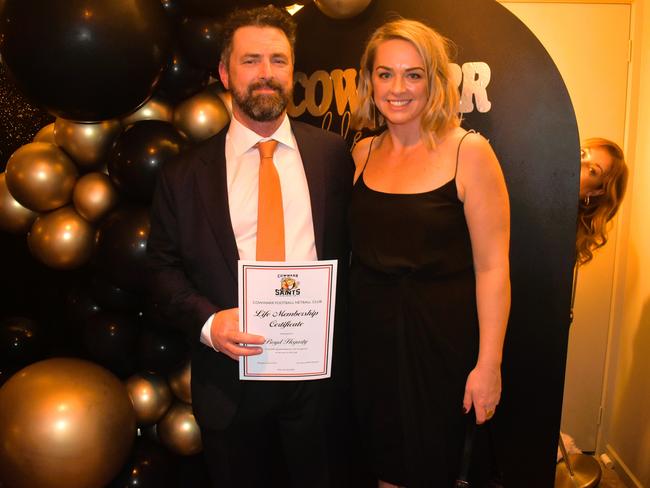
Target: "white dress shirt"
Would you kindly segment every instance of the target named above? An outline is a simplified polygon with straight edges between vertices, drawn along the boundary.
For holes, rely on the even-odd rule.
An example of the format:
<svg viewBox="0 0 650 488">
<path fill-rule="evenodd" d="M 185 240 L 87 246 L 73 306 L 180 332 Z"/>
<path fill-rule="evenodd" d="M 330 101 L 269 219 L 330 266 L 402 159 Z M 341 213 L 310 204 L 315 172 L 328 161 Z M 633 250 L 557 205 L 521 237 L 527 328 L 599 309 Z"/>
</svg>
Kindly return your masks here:
<svg viewBox="0 0 650 488">
<path fill-rule="evenodd" d="M 231 120 L 225 143 L 227 186 L 230 215 L 240 260 L 256 260 L 257 217 L 260 155 L 256 143 L 271 139 L 278 141 L 273 160 L 279 175 L 282 192 L 285 232 L 285 256 L 287 261 L 312 261 L 317 259 L 309 190 L 301 157 L 288 118 L 286 114 L 280 126 L 270 137 L 264 138 L 242 124 L 234 117 Z M 214 349 L 209 332 L 214 314 L 205 323 L 201 332 L 201 341 Z"/>
</svg>

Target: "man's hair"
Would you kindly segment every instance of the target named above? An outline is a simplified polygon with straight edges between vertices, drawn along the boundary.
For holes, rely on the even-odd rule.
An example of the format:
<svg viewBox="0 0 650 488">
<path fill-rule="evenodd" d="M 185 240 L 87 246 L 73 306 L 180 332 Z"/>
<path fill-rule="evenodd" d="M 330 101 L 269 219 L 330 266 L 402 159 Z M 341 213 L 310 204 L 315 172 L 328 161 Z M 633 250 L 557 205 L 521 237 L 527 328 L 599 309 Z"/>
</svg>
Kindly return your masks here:
<svg viewBox="0 0 650 488">
<path fill-rule="evenodd" d="M 248 26 L 261 27 L 270 27 L 280 29 L 286 36 L 290 45 L 293 58 L 296 35 L 296 23 L 288 12 L 284 9 L 279 8 L 272 5 L 245 10 L 241 9 L 234 10 L 226 19 L 223 26 L 221 60 L 228 67 L 233 47 L 233 38 L 237 29 Z"/>
</svg>

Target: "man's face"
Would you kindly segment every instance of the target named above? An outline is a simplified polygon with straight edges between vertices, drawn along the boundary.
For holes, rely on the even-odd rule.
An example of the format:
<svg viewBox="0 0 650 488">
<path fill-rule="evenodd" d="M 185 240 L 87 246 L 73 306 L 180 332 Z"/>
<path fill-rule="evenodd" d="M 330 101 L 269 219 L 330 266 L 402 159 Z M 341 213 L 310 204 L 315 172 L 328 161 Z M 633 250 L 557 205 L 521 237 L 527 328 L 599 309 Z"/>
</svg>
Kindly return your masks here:
<svg viewBox="0 0 650 488">
<path fill-rule="evenodd" d="M 223 84 L 232 94 L 234 110 L 239 110 L 239 114 L 258 122 L 266 122 L 278 119 L 283 115 L 292 92 L 293 84 L 293 64 L 291 48 L 287 37 L 279 28 L 247 26 L 236 30 L 233 39 L 233 44 L 228 67 L 220 62 L 219 71 Z"/>
</svg>

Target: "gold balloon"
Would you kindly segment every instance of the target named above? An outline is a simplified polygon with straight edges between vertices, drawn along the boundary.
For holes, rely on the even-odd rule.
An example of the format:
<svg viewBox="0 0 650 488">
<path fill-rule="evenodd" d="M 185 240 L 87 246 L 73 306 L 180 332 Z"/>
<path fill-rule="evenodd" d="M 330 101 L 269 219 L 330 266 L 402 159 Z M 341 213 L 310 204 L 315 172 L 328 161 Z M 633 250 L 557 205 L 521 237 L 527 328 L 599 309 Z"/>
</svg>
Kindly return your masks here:
<svg viewBox="0 0 650 488">
<path fill-rule="evenodd" d="M 191 363 L 189 360 L 182 368 L 171 373 L 168 378 L 169 383 L 171 390 L 177 398 L 185 403 L 191 404 Z"/>
<path fill-rule="evenodd" d="M 331 18 L 338 19 L 347 19 L 355 16 L 359 14 L 364 10 L 365 10 L 372 0 L 314 0 L 314 2 L 319 9 L 326 15 Z"/>
<path fill-rule="evenodd" d="M 55 358 L 35 363 L 18 372 L 7 381 L 0 390 L 0 479 L 9 488 L 104 488 L 120 470 L 129 454 L 135 436 L 135 415 L 126 390 L 118 378 L 102 367 L 90 362 L 72 358 Z"/>
<path fill-rule="evenodd" d="M 6 177 L 5 173 L 0 173 L 0 230 L 13 233 L 26 233 L 38 215 L 37 213 L 24 207 L 13 198 L 6 185 Z"/>
<path fill-rule="evenodd" d="M 228 91 L 221 91 L 217 93 L 217 94 L 224 104 L 226 108 L 228 111 L 229 117 L 232 118 L 232 97 L 230 92 Z"/>
<path fill-rule="evenodd" d="M 194 417 L 191 405 L 180 402 L 175 402 L 164 417 L 157 425 L 157 432 L 160 439 L 163 444 L 175 453 L 187 456 L 199 453 L 202 449 L 202 444 L 199 427 Z"/>
<path fill-rule="evenodd" d="M 229 118 L 232 118 L 232 99 L 231 92 L 224 89 L 220 82 L 216 81 L 211 83 L 206 87 L 205 91 L 210 93 L 215 94 L 219 97 L 225 106 L 228 112 Z"/>
<path fill-rule="evenodd" d="M 78 173 L 74 164 L 66 154 L 54 144 L 43 142 L 32 142 L 21 147 L 13 153 L 7 164 L 6 171 L 6 183 L 13 197 L 22 205 L 36 212 L 42 212 L 51 210 L 61 207 L 70 201 Z"/>
<path fill-rule="evenodd" d="M 83 123 L 57 118 L 55 122 L 54 131 L 56 144 L 61 147 L 81 168 L 93 168 L 103 162 L 120 132 L 122 127 L 118 120 L 109 120 L 97 123 Z"/>
<path fill-rule="evenodd" d="M 121 123 L 125 127 L 143 120 L 158 120 L 172 123 L 173 117 L 173 108 L 165 102 L 158 100 L 152 98 L 134 112 L 122 119 Z"/>
<path fill-rule="evenodd" d="M 130 397 L 133 404 L 136 415 L 136 420 L 139 425 L 145 425 L 157 423 L 168 409 L 172 402 L 172 393 L 164 377 L 151 373 L 142 373 L 131 376 L 125 384 Z"/>
<path fill-rule="evenodd" d="M 74 188 L 73 193 L 73 201 L 75 208 L 80 215 L 90 222 L 95 222 L 103 217 L 114 207 L 118 200 L 118 194 L 113 184 L 108 176 L 104 173 L 93 172 L 85 175 L 80 178 Z"/>
<path fill-rule="evenodd" d="M 228 111 L 226 107 L 219 96 L 211 90 L 205 90 L 181 102 L 175 109 L 173 122 L 177 129 L 181 131 L 193 141 L 200 141 L 208 138 L 216 134 L 228 124 L 230 119 Z"/>
<path fill-rule="evenodd" d="M 27 237 L 28 246 L 33 256 L 47 266 L 58 269 L 71 269 L 81 266 L 89 260 L 94 248 L 94 230 L 90 223 L 78 214 L 71 205 L 40 216 L 39 216 L 34 223 Z"/>
<path fill-rule="evenodd" d="M 39 130 L 37 134 L 33 137 L 33 142 L 46 142 L 50 143 L 55 144 L 54 133 L 54 123 L 50 123 Z"/>
</svg>

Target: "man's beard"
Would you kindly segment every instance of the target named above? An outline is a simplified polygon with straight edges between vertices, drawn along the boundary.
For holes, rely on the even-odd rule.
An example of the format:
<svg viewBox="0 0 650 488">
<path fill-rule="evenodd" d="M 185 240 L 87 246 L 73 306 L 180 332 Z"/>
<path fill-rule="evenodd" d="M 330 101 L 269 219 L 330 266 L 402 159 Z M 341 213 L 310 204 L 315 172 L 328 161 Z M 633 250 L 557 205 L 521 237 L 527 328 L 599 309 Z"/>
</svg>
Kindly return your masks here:
<svg viewBox="0 0 650 488">
<path fill-rule="evenodd" d="M 254 83 L 248 86 L 244 93 L 232 87 L 231 92 L 234 103 L 249 117 L 253 120 L 260 122 L 266 122 L 274 120 L 281 116 L 286 108 L 289 100 L 289 95 L 280 84 L 272 80 Z M 275 90 L 275 94 L 263 94 L 253 95 L 254 91 L 263 88 L 269 88 Z"/>
</svg>

